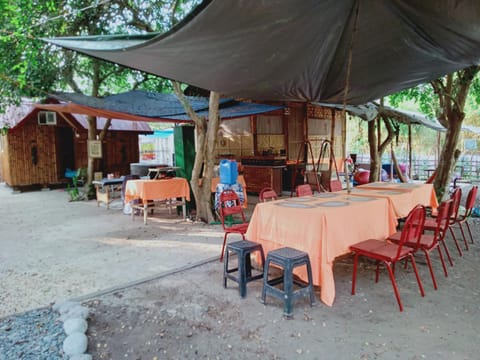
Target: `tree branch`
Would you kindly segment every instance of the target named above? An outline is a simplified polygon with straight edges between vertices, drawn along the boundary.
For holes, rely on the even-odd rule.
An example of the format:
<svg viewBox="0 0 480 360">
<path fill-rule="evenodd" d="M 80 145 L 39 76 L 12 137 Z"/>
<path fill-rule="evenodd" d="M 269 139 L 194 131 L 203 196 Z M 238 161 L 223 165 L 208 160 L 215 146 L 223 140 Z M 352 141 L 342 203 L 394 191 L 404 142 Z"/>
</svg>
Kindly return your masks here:
<svg viewBox="0 0 480 360">
<path fill-rule="evenodd" d="M 193 109 L 183 93 L 181 89 L 181 86 L 179 82 L 175 81 L 171 81 L 174 91 L 180 101 L 184 107 L 186 111 L 188 116 L 193 120 L 196 126 L 203 128 L 205 125 L 205 118 L 202 122 L 202 120 L 196 113 Z"/>
</svg>

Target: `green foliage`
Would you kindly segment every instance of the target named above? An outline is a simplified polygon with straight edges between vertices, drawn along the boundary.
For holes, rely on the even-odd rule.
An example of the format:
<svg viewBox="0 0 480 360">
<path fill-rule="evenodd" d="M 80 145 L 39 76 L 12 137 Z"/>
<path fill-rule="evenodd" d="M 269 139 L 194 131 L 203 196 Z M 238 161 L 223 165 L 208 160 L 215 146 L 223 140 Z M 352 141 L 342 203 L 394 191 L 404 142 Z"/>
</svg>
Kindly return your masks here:
<svg viewBox="0 0 480 360">
<path fill-rule="evenodd" d="M 73 91 L 95 96 L 116 93 L 136 88 L 164 92 L 172 92 L 169 82 L 157 77 L 98 60 L 92 59 L 70 51 L 59 49 L 40 40 L 46 37 L 131 33 L 163 32 L 169 29 L 186 15 L 200 0 L 155 0 L 148 2 L 141 0 L 118 0 L 93 2 L 86 0 L 0 0 L 0 10 L 2 14 L 0 21 L 0 50 L 2 57 L 0 64 L 0 113 L 8 104 L 19 104 L 21 97 L 43 97 L 54 91 Z"/>
<path fill-rule="evenodd" d="M 348 147 L 348 153 L 369 154 L 369 150 L 367 121 L 357 118 L 351 118 L 347 121 Z M 424 126 L 418 125 L 411 126 L 412 136 L 412 153 L 418 155 L 424 155 L 431 156 L 435 155 L 437 136 L 437 132 Z M 408 125 L 399 123 L 399 131 L 398 142 L 396 138 L 393 143 L 395 148 L 395 152 L 398 158 L 404 161 L 408 158 Z M 381 121 L 381 126 L 382 140 L 387 134 L 387 130 Z"/>
<path fill-rule="evenodd" d="M 402 104 L 409 101 L 414 101 L 418 106 L 420 111 L 425 114 L 431 116 L 435 116 L 438 106 L 438 98 L 436 97 L 430 84 L 422 84 L 416 87 L 404 90 L 400 92 L 393 94 L 388 97 L 388 103 L 397 108 L 401 108 Z"/>
<path fill-rule="evenodd" d="M 85 195 L 80 189 L 78 185 L 78 178 L 77 176 L 73 176 L 72 181 L 72 185 L 71 187 L 69 183 L 67 186 L 67 192 L 69 193 L 70 197 L 70 201 L 78 201 L 83 200 L 85 199 Z"/>
</svg>

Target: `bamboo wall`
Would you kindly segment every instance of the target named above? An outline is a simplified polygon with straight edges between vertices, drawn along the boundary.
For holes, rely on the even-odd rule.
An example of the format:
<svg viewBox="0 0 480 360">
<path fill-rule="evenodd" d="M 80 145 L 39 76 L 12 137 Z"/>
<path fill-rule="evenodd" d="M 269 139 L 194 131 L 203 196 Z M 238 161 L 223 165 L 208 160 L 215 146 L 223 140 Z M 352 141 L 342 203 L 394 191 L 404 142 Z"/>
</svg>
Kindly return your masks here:
<svg viewBox="0 0 480 360">
<path fill-rule="evenodd" d="M 311 142 L 315 163 L 318 159 L 323 139 L 332 141 L 335 157 L 339 163 L 345 156 L 345 119 L 341 111 L 299 102 L 287 102 L 283 104 L 286 108 L 280 111 L 278 110 L 269 114 L 252 116 L 251 126 L 244 130 L 244 134 L 226 135 L 219 135 L 216 151 L 217 158 L 227 155 L 232 156 L 239 161 L 242 156 L 260 155 L 267 150 L 272 150 L 276 156 L 285 148 L 288 160 L 297 160 L 301 148 L 301 156 L 303 161 L 303 149 L 305 137 Z M 313 159 L 309 159 L 310 164 Z"/>
<path fill-rule="evenodd" d="M 34 121 L 29 121 L 24 123 L 19 129 L 10 130 L 7 136 L 8 140 L 7 149 L 7 159 L 2 164 L 4 170 L 5 182 L 11 186 L 27 186 L 35 184 L 40 184 L 44 185 L 58 182 L 55 142 L 55 126 L 38 126 L 36 122 L 36 113 Z"/>
<path fill-rule="evenodd" d="M 37 110 L 33 110 L 29 116 L 16 127 L 9 130 L 7 135 L 2 137 L 2 146 L 0 153 L 1 176 L 9 186 L 18 187 L 37 185 L 46 186 L 66 182 L 63 169 L 59 170 L 59 158 L 61 150 L 58 145 L 57 132 L 57 127 L 72 127 L 61 117 L 57 115 L 57 125 L 37 125 Z M 130 163 L 135 163 L 139 161 L 139 152 L 138 133 L 126 131 L 108 131 L 103 143 L 103 158 L 98 162 L 99 168 L 104 174 L 117 172 L 122 175 L 130 173 Z M 87 167 L 87 130 L 83 129 L 74 136 L 72 130 L 72 137 L 75 169 Z"/>
<path fill-rule="evenodd" d="M 121 175 L 125 175 L 130 174 L 130 163 L 137 163 L 139 160 L 139 142 L 137 133 L 125 131 L 119 132 L 108 131 L 102 143 L 102 147 L 103 157 L 97 161 L 96 170 L 102 172 L 104 177 L 109 173 L 117 173 Z M 79 134 L 81 135 L 74 140 L 75 164 L 75 168 L 86 168 L 88 163 L 87 132 L 85 131 Z"/>
</svg>

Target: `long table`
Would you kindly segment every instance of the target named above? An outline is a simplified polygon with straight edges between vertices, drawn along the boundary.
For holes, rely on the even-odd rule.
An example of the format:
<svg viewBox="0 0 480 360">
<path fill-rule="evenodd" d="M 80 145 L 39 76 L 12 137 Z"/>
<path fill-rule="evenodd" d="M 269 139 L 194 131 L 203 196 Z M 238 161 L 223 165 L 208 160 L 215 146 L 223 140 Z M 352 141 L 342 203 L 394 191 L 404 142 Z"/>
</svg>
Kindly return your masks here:
<svg viewBox="0 0 480 360">
<path fill-rule="evenodd" d="M 434 189 L 433 184 L 417 183 L 403 183 L 381 182 L 376 182 L 358 186 L 356 186 L 352 191 L 350 195 L 372 197 L 383 197 L 389 199 L 390 202 L 396 214 L 397 218 L 405 218 L 411 210 L 418 204 L 430 207 L 434 210 L 438 208 L 438 203 Z"/>
<path fill-rule="evenodd" d="M 170 179 L 148 180 L 150 179 L 132 180 L 127 181 L 125 192 L 125 202 L 126 204 L 138 199 L 142 200 L 144 222 L 146 225 L 148 210 L 148 201 L 154 201 L 166 200 L 174 198 L 182 198 L 182 204 L 183 218 L 186 218 L 186 201 L 190 201 L 190 188 L 187 180 L 183 178 L 170 178 Z M 134 216 L 132 212 L 132 217 Z"/>
<path fill-rule="evenodd" d="M 387 198 L 370 198 L 354 197 L 346 194 L 334 193 L 321 193 L 310 197 L 291 198 L 256 204 L 246 235 L 247 239 L 260 243 L 266 253 L 277 248 L 288 246 L 307 252 L 312 265 L 313 279 L 314 284 L 321 287 L 321 301 L 330 306 L 334 303 L 335 289 L 333 271 L 333 261 L 339 256 L 350 253 L 349 246 L 353 244 L 370 238 L 383 239 L 396 231 L 397 218 Z M 295 274 L 306 280 L 305 269 L 298 269 Z"/>
</svg>

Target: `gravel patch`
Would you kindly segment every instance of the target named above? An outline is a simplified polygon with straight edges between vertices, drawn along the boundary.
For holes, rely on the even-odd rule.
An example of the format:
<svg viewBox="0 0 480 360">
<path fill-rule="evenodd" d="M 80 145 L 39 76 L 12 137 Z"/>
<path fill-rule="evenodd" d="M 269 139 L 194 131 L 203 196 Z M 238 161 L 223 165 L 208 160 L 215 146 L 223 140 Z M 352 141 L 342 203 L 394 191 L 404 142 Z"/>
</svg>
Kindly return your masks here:
<svg viewBox="0 0 480 360">
<path fill-rule="evenodd" d="M 59 314 L 48 307 L 48 308 L 32 310 L 21 314 L 17 314 L 0 319 L 0 360 L 12 360 L 16 359 L 29 360 L 38 360 L 43 359 L 47 360 L 67 359 L 63 352 L 62 347 L 63 342 L 66 337 L 63 328 L 63 324 L 59 317 Z"/>
</svg>

